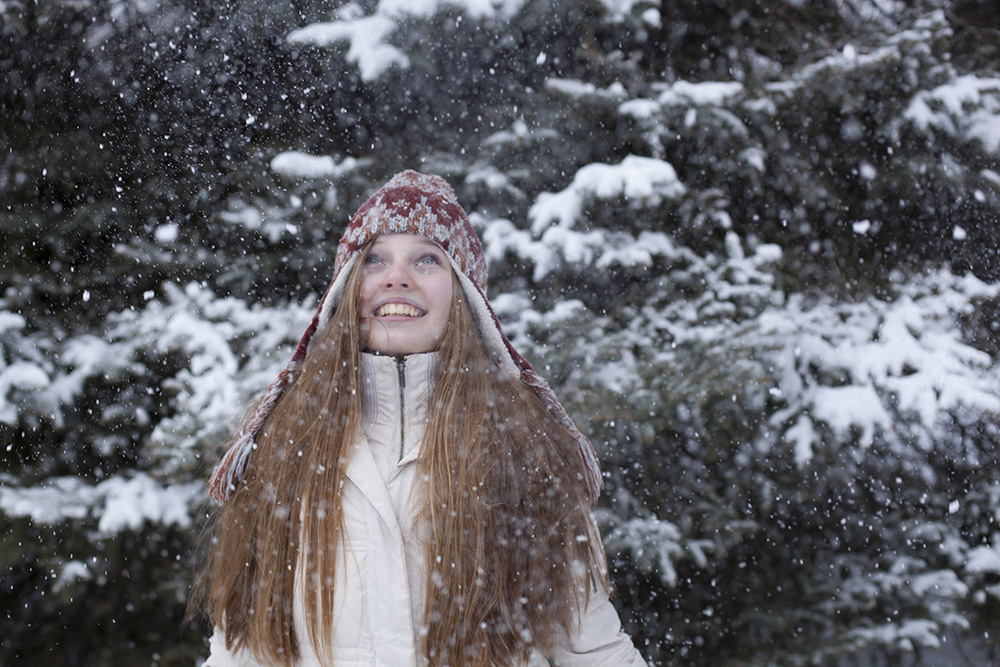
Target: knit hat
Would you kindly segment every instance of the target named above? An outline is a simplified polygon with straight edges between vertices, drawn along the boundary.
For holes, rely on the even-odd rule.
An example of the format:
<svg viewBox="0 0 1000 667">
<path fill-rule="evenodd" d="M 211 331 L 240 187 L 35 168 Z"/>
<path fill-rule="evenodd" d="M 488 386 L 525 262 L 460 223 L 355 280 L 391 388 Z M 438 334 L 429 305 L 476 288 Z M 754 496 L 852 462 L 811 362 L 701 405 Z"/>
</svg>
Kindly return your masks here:
<svg viewBox="0 0 1000 667">
<path fill-rule="evenodd" d="M 365 245 L 381 235 L 401 233 L 417 235 L 431 240 L 445 252 L 458 278 L 475 321 L 489 351 L 502 369 L 531 387 L 554 416 L 567 427 L 577 442 L 582 472 L 591 501 L 596 501 L 602 485 L 599 464 L 592 445 L 570 419 L 547 383 L 511 345 L 486 297 L 487 269 L 482 247 L 477 235 L 451 187 L 442 177 L 405 171 L 396 175 L 365 202 L 351 220 L 338 245 L 332 282 L 321 300 L 314 318 L 302 337 L 290 361 L 267 390 L 253 417 L 213 472 L 210 484 L 210 494 L 219 501 L 227 501 L 241 480 L 256 444 L 255 440 L 277 400 L 288 386 L 294 382 L 314 334 L 328 323 L 342 296 L 347 277 Z"/>
</svg>

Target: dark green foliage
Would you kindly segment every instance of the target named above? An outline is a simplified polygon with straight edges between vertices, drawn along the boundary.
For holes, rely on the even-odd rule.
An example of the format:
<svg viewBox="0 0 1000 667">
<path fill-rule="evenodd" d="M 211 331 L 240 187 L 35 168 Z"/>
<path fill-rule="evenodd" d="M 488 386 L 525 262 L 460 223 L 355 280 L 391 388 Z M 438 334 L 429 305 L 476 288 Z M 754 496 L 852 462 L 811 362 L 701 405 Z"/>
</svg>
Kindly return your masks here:
<svg viewBox="0 0 1000 667">
<path fill-rule="evenodd" d="M 192 665 L 201 654 L 205 629 L 184 621 L 184 603 L 192 562 L 187 532 L 162 528 L 120 533 L 113 538 L 86 540 L 74 526 L 46 526 L 45 535 L 25 521 L 2 520 L 3 574 L 0 579 L 4 592 L 2 610 L 5 628 L 16 632 L 5 632 L 0 644 L 0 657 L 5 665 L 41 662 L 64 665 Z M 72 559 L 89 574 L 80 580 L 59 580 L 63 558 Z M 62 558 L 53 558 L 52 545 L 58 542 Z"/>
</svg>

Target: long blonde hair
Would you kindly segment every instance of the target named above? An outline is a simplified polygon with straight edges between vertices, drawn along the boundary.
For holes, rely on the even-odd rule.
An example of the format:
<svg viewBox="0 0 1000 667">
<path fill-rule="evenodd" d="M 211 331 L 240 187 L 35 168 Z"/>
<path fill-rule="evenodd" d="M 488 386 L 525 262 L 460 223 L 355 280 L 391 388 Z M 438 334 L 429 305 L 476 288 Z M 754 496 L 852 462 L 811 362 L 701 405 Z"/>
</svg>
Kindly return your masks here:
<svg viewBox="0 0 1000 667">
<path fill-rule="evenodd" d="M 421 509 L 417 520 L 427 522 L 425 614 L 419 649 L 432 665 L 502 665 L 525 661 L 533 649 L 546 654 L 562 634 L 572 633 L 593 588 L 607 589 L 606 565 L 599 535 L 591 515 L 574 439 L 525 384 L 504 374 L 485 348 L 456 278 L 449 326 L 440 348 L 415 489 Z M 291 665 L 301 653 L 292 613 L 297 569 L 303 567 L 307 638 L 323 662 L 330 662 L 328 641 L 334 617 L 334 592 L 336 552 L 345 539 L 341 498 L 350 451 L 361 434 L 360 375 L 360 282 L 366 248 L 348 276 L 342 299 L 328 323 L 311 344 L 298 379 L 279 400 L 260 434 L 243 482 L 215 515 L 207 562 L 191 599 L 225 632 L 227 648 L 248 650 L 271 663 Z"/>
<path fill-rule="evenodd" d="M 420 456 L 424 516 L 428 522 L 431 536 L 426 547 L 428 574 L 423 651 L 433 665 L 504 665 L 526 661 L 533 648 L 545 656 L 561 635 L 572 634 L 594 585 L 607 591 L 606 563 L 598 530 L 594 524 L 575 439 L 526 384 L 505 374 L 490 356 L 458 289 L 450 327 L 440 347 L 437 377 Z"/>
</svg>

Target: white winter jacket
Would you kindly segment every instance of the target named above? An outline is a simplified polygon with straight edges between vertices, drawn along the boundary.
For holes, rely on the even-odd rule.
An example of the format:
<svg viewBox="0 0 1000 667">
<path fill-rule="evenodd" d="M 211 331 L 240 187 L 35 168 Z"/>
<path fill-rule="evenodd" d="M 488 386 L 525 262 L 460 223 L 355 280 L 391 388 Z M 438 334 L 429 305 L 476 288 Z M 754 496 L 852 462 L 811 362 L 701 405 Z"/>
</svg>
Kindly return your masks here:
<svg viewBox="0 0 1000 667">
<path fill-rule="evenodd" d="M 418 449 L 426 426 L 428 400 L 436 354 L 411 355 L 402 359 L 368 354 L 363 355 L 363 435 L 348 464 L 342 503 L 347 538 L 336 567 L 335 610 L 330 656 L 335 667 L 404 667 L 426 663 L 418 654 L 417 625 L 423 617 L 425 576 L 423 543 L 416 526 L 416 509 L 411 492 L 416 474 Z M 561 641 L 551 656 L 532 655 L 529 665 L 577 665 L 581 667 L 646 665 L 622 629 L 616 612 L 605 594 L 593 595 L 578 633 Z M 216 629 L 211 639 L 211 653 L 204 667 L 255 667 L 261 664 L 245 651 L 228 652 L 222 630 Z M 321 663 L 309 640 L 304 620 L 303 596 L 298 596 L 294 608 L 294 622 L 301 653 L 299 667 L 318 667 Z M 297 579 L 296 590 L 302 590 L 303 582 Z"/>
</svg>

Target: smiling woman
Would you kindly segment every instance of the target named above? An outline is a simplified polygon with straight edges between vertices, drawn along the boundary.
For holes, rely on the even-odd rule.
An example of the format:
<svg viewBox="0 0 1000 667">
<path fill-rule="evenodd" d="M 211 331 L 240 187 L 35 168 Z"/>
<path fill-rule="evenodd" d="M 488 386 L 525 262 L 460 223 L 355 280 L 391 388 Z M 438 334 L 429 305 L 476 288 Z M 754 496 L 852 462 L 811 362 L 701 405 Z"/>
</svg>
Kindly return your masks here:
<svg viewBox="0 0 1000 667">
<path fill-rule="evenodd" d="M 222 503 L 215 518 L 208 560 L 192 601 L 206 610 L 216 626 L 207 665 L 451 665 L 643 665 L 609 600 L 607 568 L 601 538 L 590 510 L 600 490 L 600 473 L 591 443 L 578 431 L 547 384 L 507 340 L 486 297 L 486 264 L 478 237 L 448 184 L 438 177 L 404 171 L 375 193 L 352 219 L 338 247 L 334 278 L 292 359 L 253 411 L 212 477 L 211 493 Z"/>
<path fill-rule="evenodd" d="M 369 351 L 396 356 L 435 351 L 443 338 L 449 319 L 454 281 L 453 272 L 444 251 L 428 239 L 410 234 L 389 234 L 377 238 L 368 250 L 363 262 L 361 330 L 365 348 Z"/>
</svg>

